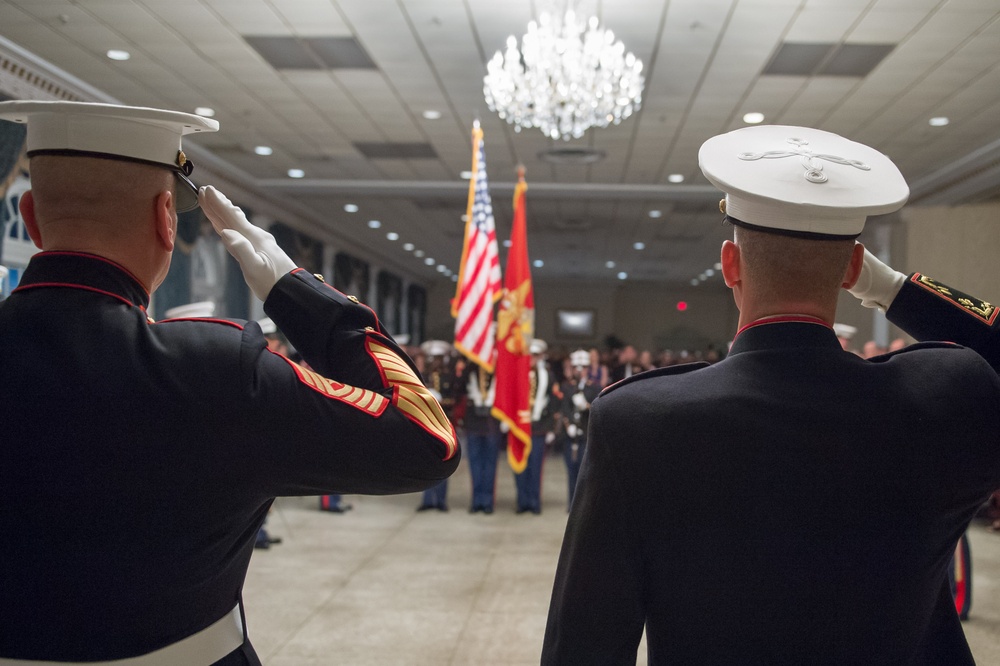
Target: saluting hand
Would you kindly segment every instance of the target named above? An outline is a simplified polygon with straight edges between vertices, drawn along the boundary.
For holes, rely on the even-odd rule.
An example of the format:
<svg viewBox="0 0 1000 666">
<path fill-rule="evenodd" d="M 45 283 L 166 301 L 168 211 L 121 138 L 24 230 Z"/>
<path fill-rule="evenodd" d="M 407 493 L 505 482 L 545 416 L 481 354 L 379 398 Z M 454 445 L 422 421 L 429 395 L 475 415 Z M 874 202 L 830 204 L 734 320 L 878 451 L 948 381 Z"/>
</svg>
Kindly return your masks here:
<svg viewBox="0 0 1000 666">
<path fill-rule="evenodd" d="M 250 223 L 241 209 L 233 204 L 228 198 L 213 187 L 207 186 L 199 189 L 199 203 L 229 252 L 239 263 L 248 285 L 258 299 L 265 301 L 271 290 L 281 277 L 296 268 L 295 264 L 279 246 L 271 234 Z"/>
<path fill-rule="evenodd" d="M 852 295 L 861 300 L 863 306 L 870 308 L 879 308 L 886 312 L 906 280 L 906 275 L 895 270 L 882 262 L 865 248 L 862 271 L 855 285 L 848 290 Z"/>
</svg>

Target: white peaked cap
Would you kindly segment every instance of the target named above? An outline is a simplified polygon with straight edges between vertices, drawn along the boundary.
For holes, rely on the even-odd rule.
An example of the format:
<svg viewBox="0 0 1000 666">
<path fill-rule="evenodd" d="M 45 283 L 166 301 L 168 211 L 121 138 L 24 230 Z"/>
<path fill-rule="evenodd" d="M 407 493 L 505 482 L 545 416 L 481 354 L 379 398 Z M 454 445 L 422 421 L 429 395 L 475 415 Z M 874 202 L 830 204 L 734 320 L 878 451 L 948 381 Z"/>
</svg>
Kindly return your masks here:
<svg viewBox="0 0 1000 666">
<path fill-rule="evenodd" d="M 847 324 L 839 323 L 834 323 L 833 328 L 836 335 L 841 338 L 849 340 L 857 333 L 858 329 L 855 327 Z"/>
<path fill-rule="evenodd" d="M 183 318 L 213 317 L 216 305 L 213 301 L 200 301 L 168 309 L 165 313 L 166 319 Z"/>
<path fill-rule="evenodd" d="M 420 348 L 423 353 L 428 356 L 447 356 L 450 352 L 453 346 L 443 340 L 428 340 L 421 344 Z"/>
<path fill-rule="evenodd" d="M 261 330 L 264 335 L 274 335 L 277 331 L 277 326 L 270 317 L 265 317 L 257 321 L 258 325 L 260 326 Z"/>
<path fill-rule="evenodd" d="M 571 353 L 570 358 L 571 365 L 575 367 L 590 367 L 590 353 L 582 348 Z"/>
<path fill-rule="evenodd" d="M 41 151 L 69 151 L 113 158 L 126 158 L 164 166 L 175 169 L 184 165 L 178 163 L 182 136 L 198 132 L 214 132 L 220 128 L 217 121 L 193 114 L 159 109 L 95 103 L 52 101 L 10 101 L 0 103 L 0 119 L 27 124 L 27 151 L 30 156 Z"/>
<path fill-rule="evenodd" d="M 892 212 L 902 207 L 909 195 L 909 189 L 902 175 L 890 159 L 877 150 L 832 133 L 810 128 L 772 125 L 761 125 L 737 130 L 711 138 L 702 145 L 699 154 L 699 164 L 707 179 L 726 194 L 725 212 L 735 224 L 779 233 L 830 238 L 851 238 L 862 232 L 867 216 Z"/>
<path fill-rule="evenodd" d="M 529 346 L 529 350 L 531 354 L 536 355 L 540 355 L 546 353 L 548 348 L 547 343 L 543 340 L 538 338 L 534 338 L 531 342 Z"/>
</svg>

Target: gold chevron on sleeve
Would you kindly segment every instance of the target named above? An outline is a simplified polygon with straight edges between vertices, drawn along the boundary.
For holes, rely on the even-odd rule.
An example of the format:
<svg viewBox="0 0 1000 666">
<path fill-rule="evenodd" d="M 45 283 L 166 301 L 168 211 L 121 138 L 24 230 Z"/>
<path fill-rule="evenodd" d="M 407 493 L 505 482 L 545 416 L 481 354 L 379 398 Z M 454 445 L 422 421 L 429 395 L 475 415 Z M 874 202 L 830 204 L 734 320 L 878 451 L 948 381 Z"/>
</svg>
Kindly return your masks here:
<svg viewBox="0 0 1000 666">
<path fill-rule="evenodd" d="M 454 455 L 458 446 L 457 439 L 452 425 L 445 415 L 440 405 L 409 366 L 392 350 L 369 337 L 368 346 L 370 352 L 389 383 L 395 390 L 394 404 L 407 418 L 423 428 L 444 443 L 447 449 L 446 460 Z"/>
<path fill-rule="evenodd" d="M 316 391 L 328 397 L 348 404 L 373 416 L 379 416 L 385 409 L 389 403 L 389 399 L 373 391 L 343 384 L 327 378 L 290 360 L 285 359 L 294 370 L 300 381 Z"/>
</svg>

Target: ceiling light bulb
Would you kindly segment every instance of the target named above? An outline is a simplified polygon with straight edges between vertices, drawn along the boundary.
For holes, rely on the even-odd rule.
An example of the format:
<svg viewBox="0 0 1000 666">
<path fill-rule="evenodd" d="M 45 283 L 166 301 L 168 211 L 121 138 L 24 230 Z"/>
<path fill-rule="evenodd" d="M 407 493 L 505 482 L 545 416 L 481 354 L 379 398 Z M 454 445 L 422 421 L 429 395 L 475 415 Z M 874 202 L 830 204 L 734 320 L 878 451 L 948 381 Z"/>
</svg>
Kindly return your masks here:
<svg viewBox="0 0 1000 666">
<path fill-rule="evenodd" d="M 655 219 L 660 218 L 662 215 L 662 211 L 658 210 L 651 210 L 647 213 L 649 217 Z"/>
<path fill-rule="evenodd" d="M 412 252 L 415 248 L 414 244 L 410 243 L 406 243 L 403 245 L 403 249 L 408 252 Z"/>
<path fill-rule="evenodd" d="M 273 154 L 273 150 L 270 146 L 259 145 L 254 148 L 254 153 L 260 156 L 268 156 Z"/>
<path fill-rule="evenodd" d="M 198 107 L 194 109 L 194 114 L 206 117 L 215 117 L 215 110 L 209 107 Z"/>
<path fill-rule="evenodd" d="M 668 177 L 668 182 L 677 184 L 684 182 L 685 178 L 683 174 L 670 174 Z"/>
<path fill-rule="evenodd" d="M 424 260 L 425 265 L 432 266 L 435 264 L 435 260 L 429 257 Z"/>
<path fill-rule="evenodd" d="M 691 286 L 698 286 L 699 284 L 699 280 L 697 279 L 692 279 L 690 282 Z"/>
<path fill-rule="evenodd" d="M 301 169 L 293 169 L 288 169 L 287 175 L 291 178 L 302 178 L 305 176 L 305 172 Z"/>
<path fill-rule="evenodd" d="M 503 241 L 503 244 L 505 248 L 510 248 L 512 245 L 512 241 L 508 239 Z"/>
<path fill-rule="evenodd" d="M 610 269 L 611 269 L 615 268 L 616 264 L 614 261 L 607 261 L 606 263 L 606 267 Z"/>
<path fill-rule="evenodd" d="M 759 112 L 751 112 L 743 115 L 743 121 L 748 124 L 758 124 L 762 122 L 765 118 L 764 114 Z"/>
<path fill-rule="evenodd" d="M 642 242 L 635 242 L 633 246 L 635 250 L 641 250 L 645 249 L 645 244 Z"/>
<path fill-rule="evenodd" d="M 623 280 L 627 279 L 628 275 L 626 272 L 619 272 L 617 275 L 618 279 Z"/>
<path fill-rule="evenodd" d="M 544 266 L 544 261 L 542 260 L 536 260 L 532 263 L 535 267 L 540 268 Z"/>
<path fill-rule="evenodd" d="M 395 241 L 399 239 L 399 234 L 395 232 L 388 232 L 386 235 L 387 239 L 391 241 Z"/>
<path fill-rule="evenodd" d="M 948 117 L 934 117 L 929 120 L 929 124 L 932 126 L 939 127 L 948 125 L 950 121 Z"/>
<path fill-rule="evenodd" d="M 436 120 L 441 118 L 442 116 L 441 112 L 434 110 L 425 110 L 422 114 L 423 118 L 430 120 Z"/>
<path fill-rule="evenodd" d="M 106 52 L 106 56 L 110 59 L 118 61 L 126 61 L 130 59 L 131 55 L 128 51 L 117 49 L 111 49 Z"/>
<path fill-rule="evenodd" d="M 463 171 L 460 173 L 460 177 L 467 180 L 471 179 L 474 175 L 472 171 Z"/>
<path fill-rule="evenodd" d="M 425 256 L 425 252 L 421 250 L 416 250 L 414 253 L 416 257 L 421 258 Z"/>
<path fill-rule="evenodd" d="M 345 204 L 344 207 L 344 211 L 349 213 L 353 213 L 358 212 L 359 208 L 357 205 L 353 204 Z"/>
<path fill-rule="evenodd" d="M 380 228 L 382 224 L 379 220 L 373 220 L 375 219 L 367 221 L 368 227 L 372 229 L 376 229 Z"/>
</svg>

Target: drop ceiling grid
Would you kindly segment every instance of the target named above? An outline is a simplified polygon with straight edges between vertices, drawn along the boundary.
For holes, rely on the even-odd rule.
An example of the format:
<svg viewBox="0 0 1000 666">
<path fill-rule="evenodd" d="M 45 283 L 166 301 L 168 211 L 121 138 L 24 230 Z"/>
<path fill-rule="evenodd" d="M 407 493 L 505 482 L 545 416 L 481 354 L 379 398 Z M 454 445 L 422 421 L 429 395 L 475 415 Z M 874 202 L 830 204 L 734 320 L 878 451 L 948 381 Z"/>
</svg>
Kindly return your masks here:
<svg viewBox="0 0 1000 666">
<path fill-rule="evenodd" d="M 836 6 L 826 3 L 819 5 L 812 3 L 806 4 L 802 11 L 798 14 L 785 36 L 785 42 L 823 43 L 827 42 L 834 43 L 843 41 L 858 18 L 858 9 L 847 4 L 838 2 Z"/>
<path fill-rule="evenodd" d="M 331 0 L 297 0 L 293 2 L 284 1 L 272 2 L 273 10 L 280 15 L 291 28 L 294 33 L 300 36 L 327 36 L 344 37 L 351 36 L 351 32 Z"/>
<path fill-rule="evenodd" d="M 900 42 L 919 26 L 928 16 L 927 11 L 920 9 L 881 9 L 877 7 L 865 15 L 861 21 L 847 36 L 847 41 L 851 43 L 880 43 L 895 44 Z"/>
<path fill-rule="evenodd" d="M 852 91 L 858 83 L 858 79 L 847 77 L 815 77 L 808 80 L 794 99 L 786 108 L 779 119 L 782 124 L 810 126 L 818 126 L 831 114 L 831 110 L 837 107 L 841 99 Z"/>
<path fill-rule="evenodd" d="M 264 0 L 205 0 L 205 4 L 212 8 L 222 19 L 226 23 L 240 34 L 246 35 L 287 36 L 293 34 L 292 30 L 279 14 L 271 3 Z"/>
</svg>

